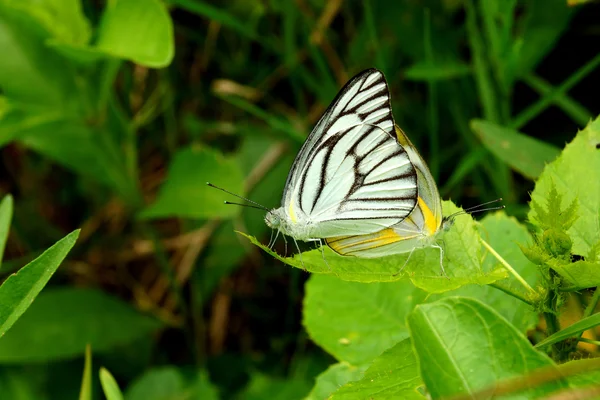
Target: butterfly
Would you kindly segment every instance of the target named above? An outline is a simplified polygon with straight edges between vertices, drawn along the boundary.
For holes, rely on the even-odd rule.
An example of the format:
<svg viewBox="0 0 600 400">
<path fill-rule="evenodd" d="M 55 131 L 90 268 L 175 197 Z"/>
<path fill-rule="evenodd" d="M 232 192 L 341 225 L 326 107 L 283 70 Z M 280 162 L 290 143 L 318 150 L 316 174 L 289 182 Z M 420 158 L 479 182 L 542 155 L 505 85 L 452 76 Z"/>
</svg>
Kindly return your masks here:
<svg viewBox="0 0 600 400">
<path fill-rule="evenodd" d="M 434 247 L 440 250 L 440 264 L 443 274 L 443 249 L 435 243 L 438 233 L 450 226 L 456 213 L 444 219 L 442 212 L 442 204 L 437 186 L 425 162 L 403 131 L 394 123 L 388 86 L 383 73 L 376 69 L 368 69 L 354 76 L 341 90 L 316 125 L 301 148 L 290 169 L 282 197 L 281 207 L 267 211 L 264 222 L 277 232 L 297 240 L 325 242 L 332 250 L 340 255 L 373 258 L 403 253 L 411 253 L 419 248 Z M 253 202 L 259 208 L 267 209 Z"/>
</svg>

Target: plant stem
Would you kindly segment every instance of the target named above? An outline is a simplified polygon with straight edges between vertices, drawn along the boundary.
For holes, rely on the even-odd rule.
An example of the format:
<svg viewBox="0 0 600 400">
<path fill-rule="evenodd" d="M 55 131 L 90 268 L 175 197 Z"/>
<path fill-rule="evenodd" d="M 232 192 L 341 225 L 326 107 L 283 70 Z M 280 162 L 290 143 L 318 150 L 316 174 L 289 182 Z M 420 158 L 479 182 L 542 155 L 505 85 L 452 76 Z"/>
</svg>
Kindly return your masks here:
<svg viewBox="0 0 600 400">
<path fill-rule="evenodd" d="M 523 296 L 519 293 L 510 289 L 511 288 L 504 287 L 494 283 L 488 285 L 503 292 L 522 301 L 523 302 L 531 306 L 533 305 L 533 303 L 525 297 Z"/>
<path fill-rule="evenodd" d="M 513 269 L 511 265 L 498 254 L 484 239 L 480 239 L 482 243 L 486 248 L 515 278 L 531 293 L 535 293 L 535 290 L 520 276 L 518 272 Z"/>
<path fill-rule="evenodd" d="M 583 342 L 593 344 L 599 346 L 600 346 L 600 341 L 588 339 L 586 338 L 578 338 L 579 343 L 580 342 Z"/>
</svg>

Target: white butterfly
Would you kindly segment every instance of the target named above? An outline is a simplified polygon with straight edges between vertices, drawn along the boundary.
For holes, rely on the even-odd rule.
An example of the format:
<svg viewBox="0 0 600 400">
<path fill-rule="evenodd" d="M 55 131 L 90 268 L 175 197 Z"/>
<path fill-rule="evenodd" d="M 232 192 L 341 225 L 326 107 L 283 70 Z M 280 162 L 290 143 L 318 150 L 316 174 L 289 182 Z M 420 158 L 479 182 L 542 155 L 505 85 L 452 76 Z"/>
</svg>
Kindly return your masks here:
<svg viewBox="0 0 600 400">
<path fill-rule="evenodd" d="M 427 165 L 401 129 L 395 125 L 391 109 L 389 90 L 383 74 L 375 69 L 368 69 L 355 76 L 342 89 L 316 125 L 299 152 L 290 170 L 284 190 L 281 207 L 268 211 L 264 220 L 268 226 L 296 240 L 324 242 L 338 254 L 369 258 L 411 252 L 416 249 L 430 246 L 440 249 L 440 264 L 442 268 L 443 249 L 434 242 L 437 234 L 451 223 L 454 215 L 443 219 L 439 192 Z"/>
</svg>

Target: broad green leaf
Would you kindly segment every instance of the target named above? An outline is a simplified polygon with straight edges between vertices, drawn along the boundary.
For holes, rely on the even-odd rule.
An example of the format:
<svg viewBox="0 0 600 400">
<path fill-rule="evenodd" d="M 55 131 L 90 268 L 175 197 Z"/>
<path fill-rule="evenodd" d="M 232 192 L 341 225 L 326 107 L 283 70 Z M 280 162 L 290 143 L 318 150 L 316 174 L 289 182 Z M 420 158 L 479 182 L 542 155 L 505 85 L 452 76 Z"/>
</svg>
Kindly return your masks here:
<svg viewBox="0 0 600 400">
<path fill-rule="evenodd" d="M 347 383 L 328 398 L 334 400 L 349 400 L 372 399 L 384 400 L 389 399 L 423 400 L 427 398 L 418 392 L 418 388 L 424 385 L 419 374 L 417 360 L 410 339 L 406 338 L 374 360 L 360 380 Z"/>
<path fill-rule="evenodd" d="M 561 290 L 566 291 L 575 291 L 600 286 L 600 263 L 596 263 L 582 260 L 571 263 L 563 264 L 556 260 L 548 260 L 548 265 L 561 276 L 564 280 Z"/>
<path fill-rule="evenodd" d="M 121 391 L 116 381 L 110 372 L 102 366 L 99 373 L 102 388 L 107 400 L 123 400 L 123 396 Z"/>
<path fill-rule="evenodd" d="M 98 49 L 116 57 L 130 60 L 141 65 L 156 68 L 168 67 L 174 56 L 174 48 L 173 25 L 169 14 L 164 4 L 158 0 L 148 0 L 141 2 L 137 0 L 116 0 L 108 3 L 103 15 L 96 45 Z"/>
<path fill-rule="evenodd" d="M 471 69 L 469 65 L 460 63 L 455 61 L 456 62 L 450 62 L 446 64 L 436 64 L 430 65 L 424 62 L 415 64 L 407 68 L 404 73 L 405 79 L 412 81 L 441 81 L 460 78 L 471 74 Z"/>
<path fill-rule="evenodd" d="M 176 367 L 169 366 L 152 369 L 148 371 L 143 375 L 132 383 L 127 389 L 125 396 L 125 400 L 159 400 L 175 398 L 183 396 L 185 388 L 185 382 L 180 372 Z"/>
<path fill-rule="evenodd" d="M 356 381 L 363 377 L 364 373 L 367 368 L 367 364 L 359 367 L 344 362 L 331 365 L 328 369 L 319 375 L 316 379 L 316 383 L 315 385 L 305 400 L 320 400 L 329 399 L 332 394 L 346 383 Z"/>
<path fill-rule="evenodd" d="M 405 321 L 406 317 L 416 304 L 420 304 L 426 297 L 426 292 L 416 288 L 408 281 L 377 283 L 362 283 L 342 281 L 334 277 L 314 274 L 306 284 L 303 310 L 303 323 L 312 340 L 339 360 L 356 366 L 370 361 L 397 343 L 408 337 L 408 328 Z"/>
<path fill-rule="evenodd" d="M 546 164 L 554 160 L 559 155 L 560 150 L 552 145 L 539 140 L 487 121 L 481 120 L 471 120 L 471 129 L 478 135 L 485 147 L 497 157 L 514 169 L 529 179 L 536 179 L 542 172 Z"/>
<path fill-rule="evenodd" d="M 10 194 L 4 197 L 0 203 L 0 267 L 2 262 L 3 257 L 6 243 L 10 229 L 10 225 L 13 213 L 13 200 Z"/>
<path fill-rule="evenodd" d="M 80 391 L 79 400 L 92 400 L 92 361 L 91 348 L 88 344 L 85 351 L 84 367 L 81 387 Z"/>
<path fill-rule="evenodd" d="M 135 182 L 129 177 L 124 165 L 123 156 L 116 144 L 112 142 L 109 132 L 102 130 L 97 130 L 78 122 L 64 120 L 66 121 L 52 122 L 34 127 L 22 133 L 20 140 L 26 146 L 50 158 L 56 162 L 82 175 L 91 177 L 97 181 L 108 186 L 116 191 L 126 202 L 135 204 L 140 196 Z"/>
<path fill-rule="evenodd" d="M 4 0 L 11 7 L 17 9 L 30 16 L 53 37 L 62 42 L 77 44 L 86 44 L 91 36 L 91 28 L 83 12 L 80 0 Z"/>
<path fill-rule="evenodd" d="M 440 252 L 435 248 L 416 249 L 410 257 L 408 253 L 372 259 L 339 256 L 327 247 L 310 251 L 291 257 L 283 258 L 253 237 L 240 233 L 253 243 L 277 259 L 292 266 L 314 273 L 334 275 L 343 280 L 361 282 L 390 282 L 409 278 L 415 286 L 432 293 L 439 293 L 457 288 L 469 284 L 488 284 L 506 277 L 506 272 L 500 269 L 489 272 L 483 271 L 481 263 L 481 246 L 474 222 L 470 216 L 459 217 L 450 229 L 444 233 L 441 242 L 444 249 L 444 266 L 447 277 L 441 274 L 439 258 Z M 460 210 L 449 202 L 444 202 L 444 215 Z"/>
<path fill-rule="evenodd" d="M 575 198 L 578 203 L 579 217 L 567 232 L 573 241 L 573 253 L 582 256 L 588 256 L 589 252 L 600 236 L 600 150 L 597 146 L 600 142 L 600 119 L 596 119 L 587 126 L 584 130 L 579 132 L 573 141 L 567 145 L 559 157 L 545 168 L 539 179 L 531 196 L 538 204 L 546 204 L 546 199 L 552 185 L 555 185 L 556 189 L 562 198 L 563 204 L 571 204 Z M 529 219 L 535 219 L 536 215 L 533 209 L 529 213 Z"/>
<path fill-rule="evenodd" d="M 252 374 L 249 385 L 238 395 L 237 399 L 242 400 L 261 400 L 265 399 L 274 400 L 290 400 L 301 399 L 310 391 L 310 384 L 305 381 L 297 379 L 281 379 L 268 376 L 261 373 L 256 372 Z"/>
<path fill-rule="evenodd" d="M 540 348 L 559 342 L 574 336 L 589 329 L 591 329 L 599 325 L 600 325 L 600 313 L 598 313 L 582 319 L 574 323 L 568 327 L 561 330 L 548 337 L 535 345 L 535 347 Z"/>
<path fill-rule="evenodd" d="M 75 243 L 79 234 L 79 230 L 76 230 L 63 238 L 48 249 L 44 253 L 21 269 L 16 273 L 7 278 L 0 288 L 0 347 L 7 342 L 5 334 L 32 304 L 33 301 L 43 288 L 59 266 Z M 24 350 L 19 347 L 16 347 L 12 350 L 18 352 Z M 81 352 L 85 346 L 85 342 L 80 349 Z M 32 329 L 37 330 L 34 325 Z M 26 342 L 25 347 L 29 346 Z"/>
<path fill-rule="evenodd" d="M 30 16 L 5 4 L 0 1 L 0 46 L 3 62 L 0 63 L 0 87 L 5 95 L 13 100 L 35 104 L 56 105 L 63 104 L 67 99 L 67 94 L 73 99 L 76 98 L 71 75 L 65 73 L 68 69 L 66 62 L 45 46 L 44 42 L 48 37 Z"/>
<path fill-rule="evenodd" d="M 418 305 L 408 318 L 408 323 L 415 350 L 418 358 L 422 378 L 432 398 L 462 394 L 468 395 L 506 378 L 527 374 L 537 368 L 554 366 L 551 359 L 533 348 L 526 337 L 491 308 L 473 299 L 457 297 L 449 297 L 433 303 Z M 562 382 L 556 382 L 534 388 L 511 398 L 525 399 L 536 398 L 551 391 L 567 386 Z"/>
<path fill-rule="evenodd" d="M 126 303 L 99 291 L 87 289 L 62 288 L 44 291 L 28 310 L 5 336 L 0 339 L 0 363 L 25 363 L 56 360 L 74 357 L 83 353 L 85 346 L 89 343 L 96 353 L 103 352 L 128 344 L 157 330 L 161 324 L 152 318 L 142 315 Z"/>
<path fill-rule="evenodd" d="M 239 213 L 241 207 L 223 204 L 225 199 L 235 201 L 231 196 L 211 187 L 207 186 L 206 182 L 210 182 L 231 192 L 243 195 L 243 177 L 241 169 L 233 158 L 226 158 L 217 152 L 206 148 L 199 148 L 189 147 L 178 151 L 171 162 L 165 182 L 161 187 L 154 203 L 140 213 L 141 218 L 161 218 L 172 217 L 195 218 L 225 218 L 234 216 Z"/>
<path fill-rule="evenodd" d="M 536 287 L 540 275 L 536 266 L 527 259 L 519 248 L 519 244 L 525 244 L 532 240 L 531 236 L 525 227 L 513 217 L 509 217 L 502 211 L 486 215 L 480 222 L 479 230 L 482 236 L 490 245 L 498 253 L 528 282 L 531 287 Z M 523 333 L 532 328 L 538 321 L 538 315 L 532 307 L 524 302 L 505 293 L 499 289 L 489 286 L 468 285 L 450 292 L 444 293 L 444 297 L 451 295 L 458 296 L 473 297 L 491 307 L 505 318 Z M 530 293 L 510 274 L 507 278 L 493 283 L 496 285 L 509 290 L 527 298 Z M 499 262 L 494 256 L 486 251 L 484 265 L 488 269 L 495 268 Z M 441 295 L 434 295 L 428 298 L 429 301 L 441 298 Z"/>
</svg>

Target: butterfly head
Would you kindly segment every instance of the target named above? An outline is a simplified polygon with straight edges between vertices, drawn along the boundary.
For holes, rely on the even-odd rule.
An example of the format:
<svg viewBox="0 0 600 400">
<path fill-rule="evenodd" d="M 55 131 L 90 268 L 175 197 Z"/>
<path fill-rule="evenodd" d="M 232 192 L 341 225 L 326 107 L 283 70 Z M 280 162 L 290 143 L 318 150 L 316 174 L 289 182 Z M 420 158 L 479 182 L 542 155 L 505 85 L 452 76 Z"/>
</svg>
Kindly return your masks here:
<svg viewBox="0 0 600 400">
<path fill-rule="evenodd" d="M 281 213 L 282 209 L 280 208 L 278 209 L 273 209 L 267 212 L 265 216 L 265 222 L 267 226 L 273 229 L 279 229 L 281 228 L 283 219 Z"/>
</svg>

